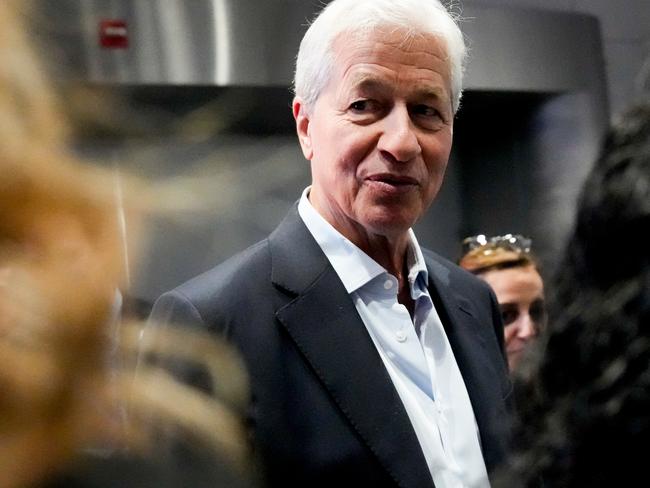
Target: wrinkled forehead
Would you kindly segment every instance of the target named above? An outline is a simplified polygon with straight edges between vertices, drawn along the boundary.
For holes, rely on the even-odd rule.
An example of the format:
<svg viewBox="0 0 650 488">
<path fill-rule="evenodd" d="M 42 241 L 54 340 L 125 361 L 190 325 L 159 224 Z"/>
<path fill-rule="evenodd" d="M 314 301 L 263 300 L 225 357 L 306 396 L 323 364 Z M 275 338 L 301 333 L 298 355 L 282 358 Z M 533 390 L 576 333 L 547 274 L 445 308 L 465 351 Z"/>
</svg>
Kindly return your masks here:
<svg viewBox="0 0 650 488">
<path fill-rule="evenodd" d="M 331 75 L 340 79 L 344 76 L 351 67 L 356 65 L 379 66 L 396 69 L 402 74 L 404 68 L 413 68 L 420 79 L 435 78 L 436 84 L 440 84 L 446 88 L 449 96 L 451 87 L 451 67 L 445 41 L 440 36 L 420 33 L 406 29 L 384 26 L 370 30 L 364 29 L 360 31 L 344 31 L 334 38 L 330 51 L 332 67 Z M 364 73 L 358 73 L 357 77 L 364 77 Z"/>
<path fill-rule="evenodd" d="M 381 25 L 361 29 L 341 31 L 332 40 L 329 51 L 333 61 L 338 63 L 349 55 L 359 51 L 371 52 L 373 46 L 389 46 L 403 53 L 416 54 L 420 52 L 426 52 L 441 59 L 450 67 L 450 62 L 446 41 L 442 35 L 408 29 L 401 26 Z"/>
</svg>

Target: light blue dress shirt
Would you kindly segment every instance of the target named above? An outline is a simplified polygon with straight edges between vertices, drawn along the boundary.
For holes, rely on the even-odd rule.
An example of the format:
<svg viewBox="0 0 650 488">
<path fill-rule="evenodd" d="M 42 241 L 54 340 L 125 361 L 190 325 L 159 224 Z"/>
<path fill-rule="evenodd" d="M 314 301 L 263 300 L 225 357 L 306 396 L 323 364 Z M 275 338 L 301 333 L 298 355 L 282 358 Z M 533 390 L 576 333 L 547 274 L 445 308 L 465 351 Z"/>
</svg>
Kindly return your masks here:
<svg viewBox="0 0 650 488">
<path fill-rule="evenodd" d="M 428 291 L 428 273 L 422 253 L 412 230 L 409 230 L 409 246 L 407 252 L 408 283 L 415 306 L 413 320 L 405 306 L 398 302 L 398 279 L 336 230 L 317 212 L 308 200 L 309 187 L 303 192 L 298 209 L 301 217 L 332 265 L 354 303 L 404 405 L 422 449 L 436 488 L 484 488 L 489 486 L 474 415 L 464 382 L 445 333 Z"/>
</svg>

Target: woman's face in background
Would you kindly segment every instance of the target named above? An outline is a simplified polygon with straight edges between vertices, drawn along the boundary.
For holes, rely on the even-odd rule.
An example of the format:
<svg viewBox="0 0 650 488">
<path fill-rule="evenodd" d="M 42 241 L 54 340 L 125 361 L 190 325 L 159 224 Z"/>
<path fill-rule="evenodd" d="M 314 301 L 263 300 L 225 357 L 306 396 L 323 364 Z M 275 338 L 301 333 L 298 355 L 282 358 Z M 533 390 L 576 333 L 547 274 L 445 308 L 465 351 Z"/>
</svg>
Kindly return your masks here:
<svg viewBox="0 0 650 488">
<path fill-rule="evenodd" d="M 500 308 L 504 325 L 505 343 L 509 366 L 511 372 L 516 367 L 527 347 L 538 334 L 546 321 L 546 313 L 542 278 L 533 265 L 520 267 L 492 270 L 478 276 L 488 283 L 495 292 Z"/>
</svg>

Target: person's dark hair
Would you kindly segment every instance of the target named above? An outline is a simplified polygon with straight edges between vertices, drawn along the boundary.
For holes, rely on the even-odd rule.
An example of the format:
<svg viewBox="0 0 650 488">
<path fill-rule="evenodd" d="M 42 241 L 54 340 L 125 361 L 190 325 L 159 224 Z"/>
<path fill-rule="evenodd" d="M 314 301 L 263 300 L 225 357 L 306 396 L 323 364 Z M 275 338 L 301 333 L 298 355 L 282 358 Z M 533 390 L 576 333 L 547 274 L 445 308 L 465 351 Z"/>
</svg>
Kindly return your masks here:
<svg viewBox="0 0 650 488">
<path fill-rule="evenodd" d="M 609 133 L 601 155 L 585 184 L 579 204 L 575 227 L 553 287 L 554 297 L 550 312 L 549 326 L 538 343 L 530 360 L 520 372 L 518 446 L 512 465 L 498 486 L 538 486 L 541 478 L 545 487 L 632 486 L 631 480 L 646 477 L 646 451 L 650 438 L 650 248 L 646 237 L 650 224 L 650 104 L 643 104 L 629 111 Z"/>
</svg>

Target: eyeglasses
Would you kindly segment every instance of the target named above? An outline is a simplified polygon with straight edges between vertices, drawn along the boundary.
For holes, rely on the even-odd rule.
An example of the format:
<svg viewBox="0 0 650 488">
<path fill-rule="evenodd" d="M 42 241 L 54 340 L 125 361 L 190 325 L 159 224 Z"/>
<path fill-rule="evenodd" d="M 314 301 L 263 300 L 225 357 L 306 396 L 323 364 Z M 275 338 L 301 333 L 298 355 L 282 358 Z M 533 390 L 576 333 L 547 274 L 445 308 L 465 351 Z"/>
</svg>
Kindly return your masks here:
<svg viewBox="0 0 650 488">
<path fill-rule="evenodd" d="M 502 249 L 527 254 L 531 252 L 532 240 L 519 234 L 508 234 L 501 236 L 486 237 L 483 233 L 479 235 L 468 237 L 462 241 L 462 251 L 464 255 L 476 249 L 483 248 L 488 252 L 493 249 Z"/>
</svg>

